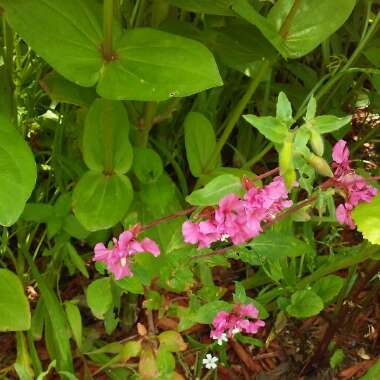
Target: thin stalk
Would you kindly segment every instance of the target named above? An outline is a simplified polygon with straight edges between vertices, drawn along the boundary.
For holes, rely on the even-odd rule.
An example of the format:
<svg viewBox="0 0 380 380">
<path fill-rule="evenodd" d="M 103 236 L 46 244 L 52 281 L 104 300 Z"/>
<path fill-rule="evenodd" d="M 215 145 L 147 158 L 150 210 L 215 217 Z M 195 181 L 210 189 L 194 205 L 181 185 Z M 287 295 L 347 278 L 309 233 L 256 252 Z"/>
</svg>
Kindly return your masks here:
<svg viewBox="0 0 380 380">
<path fill-rule="evenodd" d="M 141 0 L 137 0 L 133 8 L 129 23 L 132 28 L 135 24 L 135 22 L 138 10 L 139 9 Z"/>
<path fill-rule="evenodd" d="M 232 111 L 228 118 L 227 123 L 222 135 L 218 141 L 213 153 L 205 169 L 205 173 L 207 173 L 217 160 L 219 155 L 231 134 L 239 119 L 242 113 L 246 107 L 259 85 L 267 70 L 269 66 L 269 61 L 263 61 L 257 74 L 255 78 L 252 78 L 247 89 L 245 93 L 241 99 Z"/>
<path fill-rule="evenodd" d="M 274 146 L 273 143 L 269 143 L 257 154 L 248 161 L 243 165 L 242 169 L 248 169 L 263 158 L 273 147 Z"/>
<path fill-rule="evenodd" d="M 293 6 L 292 7 L 284 21 L 278 33 L 282 36 L 280 37 L 286 38 L 293 20 L 300 7 L 302 0 L 294 0 Z"/>
<path fill-rule="evenodd" d="M 114 5 L 113 0 L 104 0 L 103 9 L 103 32 L 104 36 L 103 45 L 103 55 L 104 59 L 108 62 L 113 60 L 114 58 L 113 50 L 112 45 L 112 29 L 113 25 Z"/>
<path fill-rule="evenodd" d="M 149 102 L 145 104 L 145 106 L 144 115 L 142 129 L 140 132 L 139 139 L 139 145 L 142 147 L 146 147 L 147 144 L 149 139 L 149 134 L 151 130 L 154 125 L 154 118 L 156 113 L 157 105 L 159 105 L 155 102 Z"/>
</svg>

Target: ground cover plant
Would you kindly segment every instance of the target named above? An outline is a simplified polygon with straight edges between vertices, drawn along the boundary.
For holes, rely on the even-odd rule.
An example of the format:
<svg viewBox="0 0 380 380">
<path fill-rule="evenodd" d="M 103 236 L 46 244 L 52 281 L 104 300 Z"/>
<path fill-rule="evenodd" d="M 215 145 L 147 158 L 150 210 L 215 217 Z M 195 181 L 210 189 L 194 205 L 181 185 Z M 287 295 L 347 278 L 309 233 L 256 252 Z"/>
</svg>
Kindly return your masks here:
<svg viewBox="0 0 380 380">
<path fill-rule="evenodd" d="M 0 0 L 0 377 L 6 379 L 201 379 L 380 379 L 380 299 L 380 169 L 380 1 L 371 0 Z"/>
</svg>

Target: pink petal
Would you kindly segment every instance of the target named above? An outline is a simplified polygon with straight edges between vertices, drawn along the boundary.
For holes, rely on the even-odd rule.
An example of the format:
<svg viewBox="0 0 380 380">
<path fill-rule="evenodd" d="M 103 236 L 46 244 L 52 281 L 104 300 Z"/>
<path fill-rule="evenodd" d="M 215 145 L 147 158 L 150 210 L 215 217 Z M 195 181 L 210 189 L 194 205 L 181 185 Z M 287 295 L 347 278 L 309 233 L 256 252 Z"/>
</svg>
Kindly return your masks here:
<svg viewBox="0 0 380 380">
<path fill-rule="evenodd" d="M 152 255 L 156 257 L 160 255 L 160 251 L 159 247 L 156 242 L 148 238 L 144 238 L 141 242 L 141 245 L 144 251 L 144 252 L 148 252 L 152 254 Z"/>
<path fill-rule="evenodd" d="M 112 255 L 113 251 L 112 249 L 107 249 L 104 245 L 103 243 L 98 243 L 95 245 L 94 252 L 95 254 L 93 258 L 93 261 L 100 261 L 106 263 L 110 255 Z"/>
<path fill-rule="evenodd" d="M 135 236 L 134 235 L 131 231 L 127 230 L 120 234 L 118 241 L 118 244 L 121 250 L 127 250 L 128 248 L 128 244 L 129 244 L 131 240 L 133 240 Z"/>
<path fill-rule="evenodd" d="M 339 164 L 346 163 L 348 162 L 349 158 L 349 151 L 347 146 L 347 142 L 344 140 L 339 140 L 335 145 L 333 149 L 332 156 L 334 161 Z"/>
<path fill-rule="evenodd" d="M 190 221 L 185 221 L 182 226 L 182 232 L 184 239 L 185 242 L 191 244 L 196 244 L 199 240 L 199 225 Z"/>
</svg>

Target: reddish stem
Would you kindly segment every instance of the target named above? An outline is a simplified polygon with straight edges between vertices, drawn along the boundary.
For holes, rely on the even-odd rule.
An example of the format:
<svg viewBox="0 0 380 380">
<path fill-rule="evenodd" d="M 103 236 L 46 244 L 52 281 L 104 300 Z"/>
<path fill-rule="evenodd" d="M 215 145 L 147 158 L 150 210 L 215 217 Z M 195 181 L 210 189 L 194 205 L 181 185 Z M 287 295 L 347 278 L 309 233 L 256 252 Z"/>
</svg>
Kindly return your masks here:
<svg viewBox="0 0 380 380">
<path fill-rule="evenodd" d="M 253 181 L 256 181 L 261 180 L 265 178 L 273 175 L 278 173 L 280 169 L 278 167 L 276 168 L 271 170 L 260 175 L 253 178 Z"/>
<path fill-rule="evenodd" d="M 160 224 L 167 222 L 176 218 L 179 217 L 188 215 L 195 211 L 197 207 L 192 207 L 187 209 L 179 211 L 173 214 L 160 218 L 142 226 L 140 231 L 143 231 L 154 227 Z"/>
</svg>

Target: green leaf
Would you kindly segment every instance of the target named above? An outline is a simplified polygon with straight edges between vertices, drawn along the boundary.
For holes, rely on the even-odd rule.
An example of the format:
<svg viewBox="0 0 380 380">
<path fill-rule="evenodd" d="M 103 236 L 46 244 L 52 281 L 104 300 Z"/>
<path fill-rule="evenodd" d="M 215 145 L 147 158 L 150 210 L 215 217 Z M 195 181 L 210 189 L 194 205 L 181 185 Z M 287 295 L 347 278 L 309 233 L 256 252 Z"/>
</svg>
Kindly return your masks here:
<svg viewBox="0 0 380 380">
<path fill-rule="evenodd" d="M 295 13 L 289 14 L 295 1 L 291 0 L 278 0 L 271 9 L 267 18 L 258 13 L 252 5 L 246 0 L 235 0 L 232 9 L 245 19 L 259 28 L 264 35 L 285 58 L 298 58 L 305 55 L 310 52 L 342 26 L 350 15 L 356 3 L 356 0 L 310 0 L 297 2 L 299 5 Z M 281 29 L 286 21 L 285 29 Z M 318 12 L 314 11 L 318 8 Z"/>
<path fill-rule="evenodd" d="M 90 0 L 27 0 L 1 0 L 1 4 L 5 10 L 7 19 L 14 30 L 43 58 L 59 73 L 69 80 L 86 87 L 94 86 L 98 80 L 103 63 L 102 57 L 98 50 L 102 43 L 103 35 L 99 5 Z"/>
<path fill-rule="evenodd" d="M 218 15 L 225 16 L 233 16 L 234 14 L 230 7 L 234 0 L 201 0 L 203 1 L 195 0 L 169 0 L 169 3 L 178 7 L 193 12 Z"/>
<path fill-rule="evenodd" d="M 1 182 L 0 191 L 0 225 L 9 226 L 16 222 L 20 216 L 31 193 L 35 185 L 36 177 L 36 167 L 33 155 L 29 147 L 13 126 L 4 117 L 0 115 L 0 178 Z"/>
<path fill-rule="evenodd" d="M 380 360 L 379 360 L 366 372 L 367 373 L 358 380 L 374 380 L 379 378 L 380 376 Z"/>
<path fill-rule="evenodd" d="M 343 127 L 349 123 L 351 122 L 352 117 L 348 116 L 340 118 L 335 116 L 329 115 L 325 115 L 321 116 L 318 116 L 313 119 L 309 121 L 312 125 L 315 130 L 322 134 L 327 133 L 329 133 L 337 130 Z"/>
<path fill-rule="evenodd" d="M 78 253 L 74 246 L 69 242 L 68 241 L 65 245 L 66 250 L 72 262 L 79 271 L 87 278 L 89 278 L 89 275 L 83 259 L 82 258 Z"/>
<path fill-rule="evenodd" d="M 223 83 L 213 56 L 207 48 L 199 42 L 175 35 L 149 28 L 136 28 L 128 31 L 120 38 L 115 46 L 116 54 L 118 58 L 104 66 L 101 78 L 97 87 L 98 94 L 107 99 L 122 99 L 146 101 L 161 101 L 174 97 L 185 97 L 213 87 L 221 86 Z"/>
<path fill-rule="evenodd" d="M 160 156 L 153 150 L 149 148 L 134 148 L 133 171 L 141 183 L 146 184 L 156 182 L 163 173 L 163 164 Z"/>
<path fill-rule="evenodd" d="M 277 119 L 273 117 L 269 116 L 264 117 L 260 117 L 253 115 L 243 115 L 244 119 L 250 124 L 254 127 L 263 135 L 269 140 L 275 143 L 282 144 L 286 139 L 289 133 L 286 125 Z"/>
<path fill-rule="evenodd" d="M 312 286 L 312 290 L 323 300 L 326 305 L 333 300 L 339 293 L 343 286 L 344 281 L 341 277 L 334 275 L 331 275 L 324 277 L 319 280 Z"/>
<path fill-rule="evenodd" d="M 86 165 L 92 170 L 102 172 L 106 169 L 111 169 L 106 167 L 107 156 L 111 153 L 112 159 L 111 165 L 113 171 L 119 174 L 124 174 L 131 168 L 133 152 L 129 139 L 129 132 L 130 126 L 127 113 L 122 103 L 117 101 L 111 101 L 103 99 L 96 99 L 89 110 L 86 119 L 83 140 L 83 154 Z"/>
<path fill-rule="evenodd" d="M 187 347 L 187 346 L 182 337 L 178 332 L 174 331 L 163 331 L 158 337 L 160 344 L 160 348 L 162 347 L 169 351 L 170 352 L 176 352 L 185 351 Z"/>
<path fill-rule="evenodd" d="M 214 129 L 210 122 L 203 114 L 196 112 L 190 112 L 186 117 L 184 121 L 185 138 L 186 154 L 191 173 L 196 177 L 200 177 L 207 165 L 216 146 L 216 138 Z"/>
<path fill-rule="evenodd" d="M 291 104 L 286 95 L 284 92 L 280 92 L 278 98 L 276 109 L 276 119 L 277 119 L 281 122 L 290 127 L 291 126 L 293 122 L 292 113 L 292 108 Z"/>
<path fill-rule="evenodd" d="M 78 348 L 81 350 L 82 344 L 82 320 L 80 312 L 78 306 L 74 303 L 70 301 L 66 301 L 64 305 L 65 305 L 65 309 L 67 317 L 72 333 L 74 339 L 76 343 Z"/>
<path fill-rule="evenodd" d="M 307 106 L 306 116 L 305 114 L 305 120 L 309 121 L 315 118 L 317 108 L 317 104 L 316 100 L 314 96 L 310 96 L 312 97 L 310 98 Z"/>
<path fill-rule="evenodd" d="M 66 79 L 56 72 L 54 70 L 48 74 L 40 81 L 40 85 L 49 96 L 54 101 L 58 103 L 64 103 L 76 105 L 82 107 L 89 107 L 93 102 L 97 96 L 96 92 L 94 88 L 88 88 L 80 86 Z"/>
<path fill-rule="evenodd" d="M 12 272 L 6 269 L 0 269 L 0 331 L 16 331 L 29 330 L 31 323 L 31 317 L 29 303 L 24 293 L 24 290 L 22 284 L 17 276 Z"/>
<path fill-rule="evenodd" d="M 115 281 L 117 285 L 118 286 L 125 291 L 128 292 L 135 294 L 144 294 L 144 290 L 143 286 L 141 282 L 136 275 L 132 277 L 124 277 L 123 279 Z"/>
<path fill-rule="evenodd" d="M 291 235 L 288 235 L 278 231 L 266 231 L 266 232 L 256 237 L 247 245 L 253 249 L 252 255 L 257 255 L 262 258 L 271 259 L 276 259 L 286 257 L 297 257 L 311 252 L 312 248 L 303 241 L 298 239 Z"/>
<path fill-rule="evenodd" d="M 114 59 L 109 62 L 105 62 L 102 55 L 103 29 L 99 4 L 90 0 L 1 0 L 1 4 L 13 29 L 43 58 L 58 72 L 69 80 L 82 86 L 89 87 L 96 85 L 98 94 L 105 98 L 117 100 L 123 99 L 149 101 L 159 101 L 174 97 L 184 97 L 223 84 L 214 59 L 208 49 L 199 42 L 149 28 L 137 28 L 124 31 L 115 22 L 113 39 Z"/>
<path fill-rule="evenodd" d="M 54 214 L 54 208 L 52 205 L 41 203 L 27 203 L 21 216 L 22 219 L 29 222 L 42 223 L 46 223 Z"/>
<path fill-rule="evenodd" d="M 380 245 L 380 227 L 379 229 L 380 221 L 380 193 L 375 196 L 370 203 L 361 203 L 354 209 L 352 214 L 358 230 L 362 233 L 365 239 L 369 240 L 372 244 L 376 244 Z"/>
<path fill-rule="evenodd" d="M 203 189 L 197 190 L 192 193 L 186 198 L 187 202 L 193 205 L 200 206 L 205 206 L 214 205 L 218 203 L 220 199 L 229 194 L 234 193 L 238 194 L 241 192 L 242 188 L 241 180 L 237 177 L 233 175 L 228 174 L 224 174 L 215 178 L 207 184 Z"/>
<path fill-rule="evenodd" d="M 89 231 L 94 231 L 109 228 L 121 221 L 128 209 L 132 200 L 133 192 L 129 178 L 123 175 L 118 175 L 106 176 L 100 173 L 89 171 L 82 177 L 74 188 L 73 197 L 73 206 L 74 212 L 80 223 Z"/>
<path fill-rule="evenodd" d="M 111 278 L 102 278 L 92 282 L 88 287 L 86 293 L 86 297 L 87 303 L 91 310 L 94 315 L 95 316 L 100 319 L 104 319 L 104 316 L 111 307 L 113 303 L 113 298 L 111 288 Z"/>
<path fill-rule="evenodd" d="M 334 369 L 342 363 L 345 357 L 344 351 L 341 349 L 337 349 L 334 353 L 329 360 L 330 366 L 330 367 Z M 379 374 L 380 376 L 380 373 Z"/>
<path fill-rule="evenodd" d="M 311 290 L 301 290 L 294 293 L 291 298 L 291 303 L 286 309 L 289 315 L 298 318 L 307 318 L 319 314 L 323 309 L 324 305 L 322 300 L 316 293 Z"/>
<path fill-rule="evenodd" d="M 46 310 L 45 328 L 48 323 L 51 326 L 52 338 L 54 345 L 54 352 L 56 353 L 57 367 L 60 370 L 73 372 L 72 357 L 70 343 L 67 328 L 67 321 L 63 308 L 52 289 L 38 270 L 31 258 L 28 258 L 28 262 L 34 278 L 36 279 L 41 292 L 42 298 L 44 302 L 44 310 Z"/>
<path fill-rule="evenodd" d="M 207 304 L 203 305 L 199 308 L 195 314 L 194 318 L 194 322 L 197 323 L 207 324 L 212 322 L 218 312 L 223 310 L 226 311 L 230 311 L 232 306 L 228 303 L 224 301 L 215 301 Z"/>
<path fill-rule="evenodd" d="M 71 236 L 79 240 L 84 240 L 89 236 L 90 232 L 85 229 L 74 215 L 67 215 L 64 220 L 63 222 L 63 226 L 62 226 L 65 232 L 66 232 Z"/>
</svg>

